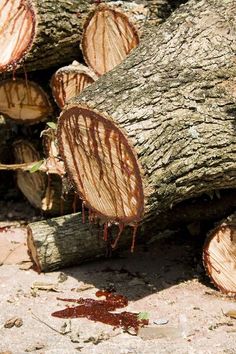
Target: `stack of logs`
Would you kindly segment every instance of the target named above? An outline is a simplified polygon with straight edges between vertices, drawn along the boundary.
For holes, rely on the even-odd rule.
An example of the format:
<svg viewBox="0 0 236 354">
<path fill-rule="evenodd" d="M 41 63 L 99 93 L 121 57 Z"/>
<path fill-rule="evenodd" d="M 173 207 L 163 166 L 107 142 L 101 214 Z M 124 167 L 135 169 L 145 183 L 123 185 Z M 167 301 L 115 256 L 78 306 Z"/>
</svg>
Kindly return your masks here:
<svg viewBox="0 0 236 354">
<path fill-rule="evenodd" d="M 40 271 L 52 270 L 104 254 L 104 241 L 95 237 L 102 230 L 108 253 L 118 245 L 126 247 L 129 242 L 133 251 L 137 229 L 140 237 L 147 238 L 159 230 L 204 221 L 216 221 L 234 212 L 236 204 L 235 78 L 235 51 L 231 39 L 236 37 L 236 29 L 232 18 L 236 19 L 235 1 L 205 0 L 192 0 L 178 9 L 160 25 L 160 19 L 150 21 L 147 2 L 152 10 L 158 2 L 161 14 L 169 14 L 168 1 L 125 2 L 108 1 L 104 4 L 94 4 L 81 0 L 39 2 L 35 0 L 5 0 L 0 6 L 0 69 L 2 76 L 0 83 L 0 111 L 5 120 L 0 129 L 13 129 L 22 134 L 10 146 L 16 163 L 10 164 L 1 159 L 0 170 L 15 170 L 17 174 L 17 185 L 32 205 L 51 215 L 63 215 L 56 218 L 30 224 L 28 228 L 28 245 L 34 261 Z M 236 233 L 234 214 L 210 232 L 205 245 L 203 255 L 206 270 L 216 286 L 226 293 L 236 293 Z M 0 147 L 0 159 L 7 140 L 7 133 Z M 33 130 L 42 138 L 33 143 Z M 63 216 L 77 210 L 81 213 Z M 70 193 L 63 197 L 68 188 Z M 88 218 L 84 209 L 89 211 Z"/>
</svg>

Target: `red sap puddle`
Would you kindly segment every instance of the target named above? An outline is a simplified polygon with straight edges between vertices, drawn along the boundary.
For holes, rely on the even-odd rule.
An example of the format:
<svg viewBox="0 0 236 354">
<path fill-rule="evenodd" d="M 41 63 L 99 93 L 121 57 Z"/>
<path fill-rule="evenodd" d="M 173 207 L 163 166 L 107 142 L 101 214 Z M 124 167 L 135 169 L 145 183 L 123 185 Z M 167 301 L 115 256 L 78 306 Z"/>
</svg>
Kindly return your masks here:
<svg viewBox="0 0 236 354">
<path fill-rule="evenodd" d="M 138 331 L 138 328 L 148 324 L 148 320 L 139 319 L 137 313 L 126 312 L 126 311 L 119 313 L 113 313 L 109 312 L 121 308 L 128 306 L 128 301 L 125 296 L 112 293 L 105 291 L 97 291 L 96 294 L 97 297 L 105 296 L 106 300 L 96 300 L 88 298 L 86 299 L 81 298 L 77 299 L 65 299 L 59 298 L 57 299 L 62 301 L 79 303 L 79 306 L 71 307 L 52 313 L 52 316 L 62 318 L 74 318 L 85 317 L 93 321 L 97 321 L 117 327 L 121 327 L 127 330 L 132 327 L 136 331 Z"/>
</svg>

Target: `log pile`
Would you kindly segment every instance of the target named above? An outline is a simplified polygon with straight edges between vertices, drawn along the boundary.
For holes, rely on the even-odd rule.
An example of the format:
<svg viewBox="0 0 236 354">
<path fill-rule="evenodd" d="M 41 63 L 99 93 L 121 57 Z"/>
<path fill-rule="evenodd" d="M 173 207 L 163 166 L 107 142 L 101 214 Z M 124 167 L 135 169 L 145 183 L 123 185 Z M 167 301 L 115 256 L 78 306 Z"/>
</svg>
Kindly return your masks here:
<svg viewBox="0 0 236 354">
<path fill-rule="evenodd" d="M 14 144 L 9 139 L 16 164 L 0 160 L 0 170 L 16 170 L 18 187 L 34 207 L 52 215 L 63 215 L 57 219 L 29 225 L 28 243 L 32 256 L 40 270 L 50 270 L 101 255 L 104 244 L 111 249 L 130 243 L 133 251 L 137 229 L 143 236 L 154 231 L 207 219 L 216 221 L 235 211 L 236 168 L 235 111 L 235 51 L 231 39 L 236 37 L 236 31 L 233 20 L 236 14 L 233 0 L 225 2 L 218 0 L 191 0 L 177 9 L 168 17 L 172 9 L 183 1 L 156 0 L 128 2 L 106 1 L 104 5 L 81 0 L 61 1 L 7 0 L 0 5 L 1 39 L 0 70 L 3 74 L 0 83 L 0 112 L 16 131 Z M 231 280 L 219 279 L 213 271 L 215 253 L 222 257 L 221 247 L 218 234 L 207 241 L 204 261 L 208 272 L 220 289 L 234 293 Z M 104 241 L 92 246 L 92 233 L 97 233 L 98 226 L 85 224 L 85 208 L 90 223 L 100 224 Z M 221 235 L 223 248 L 234 249 L 227 232 L 225 238 Z M 33 144 L 32 130 L 37 132 L 37 148 Z M 63 194 L 69 188 L 68 203 L 64 202 Z M 83 214 L 63 216 L 77 209 Z M 50 84 L 42 79 L 52 72 Z M 229 264 L 235 264 L 235 258 L 229 254 Z M 202 203 L 206 195 L 212 196 L 212 200 Z M 65 253 L 63 238 L 68 240 Z M 51 258 L 44 253 L 50 249 Z M 167 17 L 162 25 L 157 25 Z"/>
</svg>

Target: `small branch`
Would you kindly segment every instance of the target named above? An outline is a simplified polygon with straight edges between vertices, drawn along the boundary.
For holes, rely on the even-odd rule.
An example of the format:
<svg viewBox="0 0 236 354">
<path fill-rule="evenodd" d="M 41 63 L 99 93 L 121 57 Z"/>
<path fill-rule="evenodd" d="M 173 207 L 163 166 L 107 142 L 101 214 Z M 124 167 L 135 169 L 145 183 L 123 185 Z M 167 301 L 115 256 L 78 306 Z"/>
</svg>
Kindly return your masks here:
<svg viewBox="0 0 236 354">
<path fill-rule="evenodd" d="M 31 311 L 31 313 L 34 319 L 41 323 L 45 325 L 49 328 L 57 333 L 62 335 L 67 334 L 60 331 L 48 324 L 42 320 L 36 315 Z"/>
<path fill-rule="evenodd" d="M 41 166 L 39 167 L 38 171 L 39 171 L 52 174 L 57 174 L 61 176 L 65 174 L 64 163 L 57 158 L 47 158 L 49 159 L 45 159 Z M 33 162 L 28 163 L 12 164 L 1 164 L 0 162 L 0 170 L 10 171 L 30 171 L 33 166 L 39 162 L 40 161 L 35 161 Z"/>
</svg>

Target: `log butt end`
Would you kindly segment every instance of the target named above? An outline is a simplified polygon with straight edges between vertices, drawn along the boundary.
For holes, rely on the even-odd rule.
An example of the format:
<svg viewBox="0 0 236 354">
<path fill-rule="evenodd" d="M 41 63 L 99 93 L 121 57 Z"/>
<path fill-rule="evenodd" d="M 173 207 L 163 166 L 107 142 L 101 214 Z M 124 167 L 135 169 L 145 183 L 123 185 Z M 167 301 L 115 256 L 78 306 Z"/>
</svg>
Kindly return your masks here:
<svg viewBox="0 0 236 354">
<path fill-rule="evenodd" d="M 85 205 L 99 216 L 111 221 L 115 221 L 125 223 L 138 222 L 141 218 L 143 212 L 144 202 L 143 190 L 140 170 L 133 150 L 127 139 L 119 128 L 110 120 L 90 109 L 79 106 L 72 106 L 63 112 L 59 120 L 58 137 L 60 153 L 65 163 L 66 169 L 78 192 Z"/>
<path fill-rule="evenodd" d="M 0 55 L 0 72 L 15 70 L 19 62 L 23 59 L 25 55 L 30 49 L 34 40 L 36 23 L 35 14 L 33 9 L 29 2 L 25 0 L 9 0 L 7 1 L 2 1 L 2 4 L 0 6 L 0 21 L 1 25 L 0 48 L 1 48 Z"/>
<path fill-rule="evenodd" d="M 216 287 L 224 293 L 231 295 L 236 295 L 236 214 L 231 221 L 223 223 L 220 225 L 210 233 L 206 241 L 203 252 L 203 260 L 206 271 L 208 275 Z"/>
</svg>

